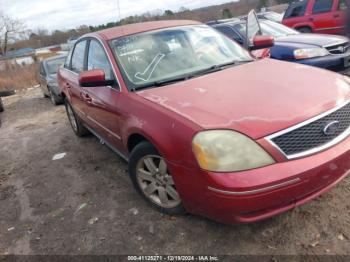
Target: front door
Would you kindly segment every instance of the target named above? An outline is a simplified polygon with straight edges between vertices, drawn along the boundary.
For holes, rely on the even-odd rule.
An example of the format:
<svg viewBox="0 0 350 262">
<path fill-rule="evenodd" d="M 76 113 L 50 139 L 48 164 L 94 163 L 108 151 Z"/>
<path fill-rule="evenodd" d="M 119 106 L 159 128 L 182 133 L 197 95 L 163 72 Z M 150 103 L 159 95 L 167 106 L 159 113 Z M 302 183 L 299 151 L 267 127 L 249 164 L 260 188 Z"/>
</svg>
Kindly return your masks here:
<svg viewBox="0 0 350 262">
<path fill-rule="evenodd" d="M 100 69 L 104 70 L 106 79 L 112 85 L 106 86 L 88 87 L 84 88 L 84 94 L 88 108 L 88 117 L 89 121 L 97 132 L 102 138 L 116 149 L 120 151 L 122 147 L 122 142 L 120 133 L 121 117 L 120 98 L 122 94 L 119 90 L 118 82 L 116 81 L 116 77 L 114 73 L 105 51 L 101 43 L 94 39 L 90 39 L 87 58 L 87 70 Z"/>
</svg>

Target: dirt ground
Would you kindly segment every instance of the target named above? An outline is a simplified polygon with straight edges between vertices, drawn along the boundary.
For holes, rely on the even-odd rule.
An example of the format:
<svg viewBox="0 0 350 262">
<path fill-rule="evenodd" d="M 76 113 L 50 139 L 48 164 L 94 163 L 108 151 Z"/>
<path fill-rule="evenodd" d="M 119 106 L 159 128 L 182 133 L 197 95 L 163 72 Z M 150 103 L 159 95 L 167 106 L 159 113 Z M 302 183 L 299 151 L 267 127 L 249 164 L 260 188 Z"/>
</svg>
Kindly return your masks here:
<svg viewBox="0 0 350 262">
<path fill-rule="evenodd" d="M 228 226 L 213 222 L 203 218 L 190 215 L 175 217 L 160 214 L 141 199 L 132 186 L 127 173 L 127 163 L 102 145 L 95 137 L 78 138 L 74 135 L 67 120 L 63 106 L 53 107 L 49 100 L 44 98 L 38 89 L 33 89 L 21 94 L 5 98 L 4 102 L 6 111 L 0 114 L 2 125 L 0 129 L 0 254 L 146 254 L 251 254 L 331 254 L 350 255 L 350 176 L 328 193 L 308 204 L 279 216 L 256 224 Z M 58 153 L 66 153 L 64 158 L 52 161 L 53 156 Z"/>
</svg>

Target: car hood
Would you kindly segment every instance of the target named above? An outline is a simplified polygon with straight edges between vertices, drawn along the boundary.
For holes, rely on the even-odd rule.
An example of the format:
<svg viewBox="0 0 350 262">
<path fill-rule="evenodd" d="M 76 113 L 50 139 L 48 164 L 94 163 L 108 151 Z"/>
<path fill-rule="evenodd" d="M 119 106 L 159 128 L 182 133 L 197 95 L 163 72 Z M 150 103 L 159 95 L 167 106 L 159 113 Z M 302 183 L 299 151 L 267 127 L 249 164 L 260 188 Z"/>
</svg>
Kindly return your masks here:
<svg viewBox="0 0 350 262">
<path fill-rule="evenodd" d="M 167 86 L 144 90 L 136 93 L 144 98 L 170 110 L 195 123 L 204 129 L 233 129 L 256 139 L 263 137 L 301 122 L 328 110 L 349 99 L 349 86 L 342 76 L 332 72 L 303 65 L 267 59 L 245 64 L 207 75 Z"/>
<path fill-rule="evenodd" d="M 347 37 L 332 35 L 312 34 L 298 34 L 294 35 L 290 35 L 276 38 L 275 42 L 285 42 L 302 44 L 315 45 L 322 47 L 330 46 L 340 44 L 348 41 Z"/>
</svg>

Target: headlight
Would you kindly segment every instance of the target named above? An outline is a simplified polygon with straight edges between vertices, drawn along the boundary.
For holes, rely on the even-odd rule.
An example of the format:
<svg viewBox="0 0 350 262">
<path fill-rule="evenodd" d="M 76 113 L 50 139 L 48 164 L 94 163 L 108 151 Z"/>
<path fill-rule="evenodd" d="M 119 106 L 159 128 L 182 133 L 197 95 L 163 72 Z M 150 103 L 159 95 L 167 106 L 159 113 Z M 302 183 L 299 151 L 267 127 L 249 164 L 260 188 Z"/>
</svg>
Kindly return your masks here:
<svg viewBox="0 0 350 262">
<path fill-rule="evenodd" d="M 350 78 L 347 76 L 343 75 L 343 78 L 346 83 L 350 85 Z"/>
<path fill-rule="evenodd" d="M 226 130 L 212 130 L 200 132 L 193 138 L 193 150 L 197 160 L 201 168 L 209 171 L 218 172 L 228 172 L 241 171 L 261 167 L 275 163 L 274 159 L 261 147 L 255 142 L 243 134 L 234 131 Z"/>
<path fill-rule="evenodd" d="M 329 55 L 329 52 L 324 48 L 309 48 L 307 49 L 300 49 L 294 50 L 294 55 L 295 59 L 304 59 L 316 57 L 320 57 Z"/>
</svg>

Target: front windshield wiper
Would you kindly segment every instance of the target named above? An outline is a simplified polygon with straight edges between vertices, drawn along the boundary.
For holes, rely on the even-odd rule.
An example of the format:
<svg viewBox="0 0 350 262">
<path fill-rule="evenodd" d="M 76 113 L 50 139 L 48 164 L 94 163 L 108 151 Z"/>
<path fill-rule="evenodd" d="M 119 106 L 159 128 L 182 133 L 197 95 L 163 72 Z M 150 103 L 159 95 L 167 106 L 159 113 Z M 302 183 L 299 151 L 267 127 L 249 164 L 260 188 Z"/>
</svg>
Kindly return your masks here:
<svg viewBox="0 0 350 262">
<path fill-rule="evenodd" d="M 194 77 L 200 76 L 206 74 L 211 73 L 225 69 L 227 67 L 249 62 L 253 61 L 255 60 L 248 60 L 244 61 L 232 61 L 220 64 L 218 64 L 211 66 L 208 68 L 201 70 L 200 70 L 196 72 L 191 75 L 191 78 Z"/>
<path fill-rule="evenodd" d="M 136 91 L 149 88 L 152 87 L 158 87 L 182 81 L 188 80 L 191 77 L 185 76 L 180 76 L 182 77 L 173 78 L 160 81 L 156 81 L 152 82 L 139 86 L 133 88 L 132 91 Z"/>
<path fill-rule="evenodd" d="M 153 87 L 158 87 L 178 82 L 183 81 L 189 80 L 189 79 L 203 75 L 215 72 L 222 70 L 229 66 L 236 65 L 253 61 L 255 60 L 247 60 L 245 61 L 231 61 L 226 63 L 214 65 L 204 69 L 202 69 L 188 75 L 178 77 L 164 80 L 160 81 L 156 81 L 152 82 L 139 86 L 133 88 L 132 91 L 137 91 Z"/>
</svg>

